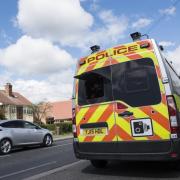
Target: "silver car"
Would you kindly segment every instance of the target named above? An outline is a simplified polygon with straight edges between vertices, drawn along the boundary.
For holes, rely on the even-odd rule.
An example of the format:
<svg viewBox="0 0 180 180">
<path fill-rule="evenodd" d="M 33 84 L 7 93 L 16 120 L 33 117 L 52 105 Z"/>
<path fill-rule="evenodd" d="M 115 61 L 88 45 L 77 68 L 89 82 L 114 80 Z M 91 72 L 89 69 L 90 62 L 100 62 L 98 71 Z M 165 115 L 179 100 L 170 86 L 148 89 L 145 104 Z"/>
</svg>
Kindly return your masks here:
<svg viewBox="0 0 180 180">
<path fill-rule="evenodd" d="M 7 154 L 11 151 L 13 147 L 20 146 L 27 146 L 31 145 L 40 144 L 44 146 L 51 146 L 53 142 L 53 139 L 52 134 L 49 130 L 45 129 L 42 128 L 32 123 L 22 120 L 1 120 L 0 123 L 0 154 Z"/>
</svg>

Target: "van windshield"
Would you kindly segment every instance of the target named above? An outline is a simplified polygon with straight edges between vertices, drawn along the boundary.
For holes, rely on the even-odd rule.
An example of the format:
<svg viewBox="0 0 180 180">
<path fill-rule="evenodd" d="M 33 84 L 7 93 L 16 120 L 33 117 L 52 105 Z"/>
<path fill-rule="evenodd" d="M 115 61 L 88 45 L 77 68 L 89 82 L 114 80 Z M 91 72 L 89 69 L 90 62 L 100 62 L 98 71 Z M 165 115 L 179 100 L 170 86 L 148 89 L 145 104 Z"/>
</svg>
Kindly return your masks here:
<svg viewBox="0 0 180 180">
<path fill-rule="evenodd" d="M 144 58 L 140 59 L 126 62 L 117 64 L 111 66 L 105 67 L 91 71 L 92 72 L 85 73 L 76 78 L 80 79 L 79 80 L 78 103 L 80 106 L 85 105 L 119 100 L 124 102 L 128 104 L 133 107 L 152 105 L 160 103 L 161 99 L 160 89 L 156 72 L 153 61 L 149 58 Z"/>
</svg>

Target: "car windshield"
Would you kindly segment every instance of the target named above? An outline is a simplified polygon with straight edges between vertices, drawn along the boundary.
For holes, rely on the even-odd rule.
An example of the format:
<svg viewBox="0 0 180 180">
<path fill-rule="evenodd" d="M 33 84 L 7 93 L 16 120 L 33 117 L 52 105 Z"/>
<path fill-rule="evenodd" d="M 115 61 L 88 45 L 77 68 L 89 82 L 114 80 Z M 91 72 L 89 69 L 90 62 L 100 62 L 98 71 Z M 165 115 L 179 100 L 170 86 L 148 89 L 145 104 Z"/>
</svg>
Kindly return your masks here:
<svg viewBox="0 0 180 180">
<path fill-rule="evenodd" d="M 117 64 L 111 66 L 105 67 L 91 71 L 92 72 L 85 73 L 77 77 L 79 79 L 78 102 L 79 106 L 85 105 L 99 103 L 116 100 L 120 100 L 134 107 L 149 105 L 157 104 L 161 101 L 161 97 L 159 85 L 157 76 L 153 61 L 149 58 L 145 58 L 126 62 Z"/>
</svg>

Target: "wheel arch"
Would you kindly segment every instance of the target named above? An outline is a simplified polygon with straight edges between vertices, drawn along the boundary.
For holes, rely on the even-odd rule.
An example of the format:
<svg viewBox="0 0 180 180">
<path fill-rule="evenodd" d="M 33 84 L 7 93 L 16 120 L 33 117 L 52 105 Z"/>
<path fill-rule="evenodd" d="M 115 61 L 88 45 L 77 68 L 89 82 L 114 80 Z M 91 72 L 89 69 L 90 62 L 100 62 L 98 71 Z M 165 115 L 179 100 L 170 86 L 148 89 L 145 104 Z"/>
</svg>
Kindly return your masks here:
<svg viewBox="0 0 180 180">
<path fill-rule="evenodd" d="M 10 141 L 12 146 L 14 145 L 12 139 L 9 137 L 3 137 L 0 141 L 0 142 L 6 139 Z"/>
</svg>

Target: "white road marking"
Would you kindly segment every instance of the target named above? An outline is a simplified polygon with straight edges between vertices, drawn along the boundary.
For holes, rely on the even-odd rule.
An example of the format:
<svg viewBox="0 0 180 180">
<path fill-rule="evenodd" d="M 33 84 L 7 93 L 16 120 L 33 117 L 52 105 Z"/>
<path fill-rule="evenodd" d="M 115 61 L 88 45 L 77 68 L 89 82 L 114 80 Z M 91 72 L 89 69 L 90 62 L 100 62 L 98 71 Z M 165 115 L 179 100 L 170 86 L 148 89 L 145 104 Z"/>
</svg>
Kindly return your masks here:
<svg viewBox="0 0 180 180">
<path fill-rule="evenodd" d="M 56 161 L 54 161 L 46 163 L 36 166 L 26 169 L 15 172 L 1 176 L 0 175 L 0 179 L 6 178 L 11 176 L 20 174 L 28 171 L 36 169 L 42 167 L 57 163 Z"/>
<path fill-rule="evenodd" d="M 35 180 L 49 175 L 57 172 L 62 171 L 66 169 L 81 163 L 84 162 L 85 162 L 85 160 L 81 160 L 67 165 L 65 165 L 61 167 L 53 169 L 49 171 L 45 172 L 32 176 L 28 178 L 23 179 L 25 180 Z"/>
</svg>

